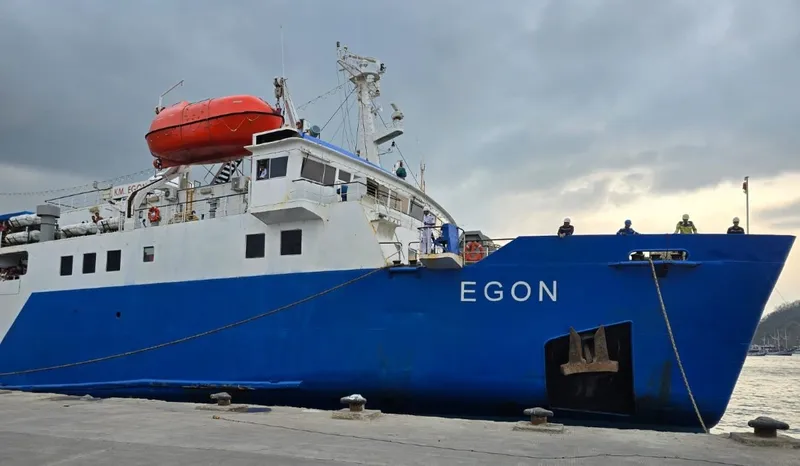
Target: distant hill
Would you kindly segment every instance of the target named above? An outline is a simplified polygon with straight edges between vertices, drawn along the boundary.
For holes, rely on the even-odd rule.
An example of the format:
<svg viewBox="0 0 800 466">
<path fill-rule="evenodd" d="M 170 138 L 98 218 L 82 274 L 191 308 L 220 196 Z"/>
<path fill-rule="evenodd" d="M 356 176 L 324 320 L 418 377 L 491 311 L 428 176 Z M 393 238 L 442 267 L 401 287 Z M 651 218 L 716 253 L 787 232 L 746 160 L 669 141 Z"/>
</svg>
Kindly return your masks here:
<svg viewBox="0 0 800 466">
<path fill-rule="evenodd" d="M 763 336 L 767 338 L 767 344 L 771 343 L 770 336 L 775 335 L 779 330 L 782 337 L 784 329 L 788 335 L 789 346 L 797 346 L 800 342 L 800 300 L 789 303 L 786 303 L 778 306 L 775 311 L 769 314 L 762 319 L 757 329 L 753 342 L 755 344 L 761 344 Z"/>
</svg>

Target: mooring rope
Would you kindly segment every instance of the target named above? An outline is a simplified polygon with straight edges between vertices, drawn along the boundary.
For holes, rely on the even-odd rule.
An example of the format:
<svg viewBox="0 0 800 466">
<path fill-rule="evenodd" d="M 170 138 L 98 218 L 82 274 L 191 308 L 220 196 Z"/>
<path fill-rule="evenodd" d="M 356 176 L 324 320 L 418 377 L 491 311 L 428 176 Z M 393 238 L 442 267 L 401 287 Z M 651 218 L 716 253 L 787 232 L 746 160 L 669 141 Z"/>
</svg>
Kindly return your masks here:
<svg viewBox="0 0 800 466">
<path fill-rule="evenodd" d="M 701 415 L 692 391 L 680 357 L 666 309 L 654 263 L 652 258 L 648 258 L 652 274 L 656 288 L 660 304 L 661 310 L 666 326 L 667 331 L 676 359 L 684 383 L 696 415 L 703 430 L 706 434 L 709 432 Z"/>
</svg>

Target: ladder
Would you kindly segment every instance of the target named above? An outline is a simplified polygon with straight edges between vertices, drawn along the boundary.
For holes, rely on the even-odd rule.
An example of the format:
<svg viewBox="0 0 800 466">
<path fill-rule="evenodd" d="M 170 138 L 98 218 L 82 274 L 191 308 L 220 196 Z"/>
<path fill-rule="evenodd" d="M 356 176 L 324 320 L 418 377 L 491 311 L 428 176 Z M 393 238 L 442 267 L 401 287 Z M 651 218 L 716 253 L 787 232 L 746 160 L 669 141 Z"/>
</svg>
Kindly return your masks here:
<svg viewBox="0 0 800 466">
<path fill-rule="evenodd" d="M 224 184 L 230 182 L 231 178 L 236 172 L 244 159 L 235 160 L 223 163 L 218 170 L 213 179 L 212 184 Z"/>
</svg>

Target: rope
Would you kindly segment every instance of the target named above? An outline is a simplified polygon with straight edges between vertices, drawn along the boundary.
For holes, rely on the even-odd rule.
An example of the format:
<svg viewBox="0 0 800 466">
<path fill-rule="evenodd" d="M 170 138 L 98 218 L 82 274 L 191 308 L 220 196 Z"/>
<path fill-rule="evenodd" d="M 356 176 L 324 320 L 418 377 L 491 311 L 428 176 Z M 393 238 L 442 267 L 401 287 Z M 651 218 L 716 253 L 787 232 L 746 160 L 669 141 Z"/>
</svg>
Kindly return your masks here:
<svg viewBox="0 0 800 466">
<path fill-rule="evenodd" d="M 356 89 L 355 86 L 347 95 L 343 101 L 340 104 L 335 111 L 331 116 L 328 121 L 324 124 L 320 130 L 320 132 L 323 131 L 336 115 L 341 110 L 343 106 Z"/>
<path fill-rule="evenodd" d="M 349 83 L 347 82 L 341 83 L 335 87 L 325 93 L 318 96 L 303 104 L 295 109 L 299 111 L 314 103 L 318 101 L 334 94 L 341 88 Z"/>
<path fill-rule="evenodd" d="M 652 274 L 656 288 L 660 304 L 661 310 L 666 326 L 668 334 L 684 384 L 686 388 L 695 413 L 702 428 L 707 435 L 709 432 L 700 413 L 695 399 L 691 390 L 689 382 L 682 363 L 669 320 L 662 294 L 654 263 L 652 258 L 648 258 Z"/>
<path fill-rule="evenodd" d="M 178 339 L 144 348 L 83 361 L 40 368 L 9 372 L 0 373 L 0 377 L 28 374 L 91 364 L 147 352 L 182 343 L 216 333 L 254 321 L 280 312 L 310 301 L 366 278 L 376 273 L 385 269 L 387 267 L 380 267 L 328 289 L 283 306 L 261 314 L 220 327 Z"/>
</svg>

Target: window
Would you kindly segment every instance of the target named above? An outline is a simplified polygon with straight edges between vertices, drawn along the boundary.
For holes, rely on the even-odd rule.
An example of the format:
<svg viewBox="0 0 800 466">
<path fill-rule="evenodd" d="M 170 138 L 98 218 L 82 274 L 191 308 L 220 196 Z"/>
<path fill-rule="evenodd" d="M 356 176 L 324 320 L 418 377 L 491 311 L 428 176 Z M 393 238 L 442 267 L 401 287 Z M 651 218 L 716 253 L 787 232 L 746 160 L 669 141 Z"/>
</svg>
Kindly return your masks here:
<svg viewBox="0 0 800 466">
<path fill-rule="evenodd" d="M 367 179 L 367 184 L 366 182 L 367 190 L 367 195 L 371 197 L 376 198 L 377 196 L 378 187 L 378 183 L 371 179 Z"/>
<path fill-rule="evenodd" d="M 60 264 L 60 276 L 68 276 L 72 275 L 73 265 L 73 256 L 62 256 Z"/>
<path fill-rule="evenodd" d="M 408 207 L 409 203 L 408 199 L 400 195 L 393 191 L 391 194 L 389 206 L 393 209 L 403 213 L 408 213 Z"/>
<path fill-rule="evenodd" d="M 324 175 L 325 165 L 322 163 L 304 157 L 302 164 L 301 171 L 301 177 L 304 178 L 322 183 Z"/>
<path fill-rule="evenodd" d="M 119 271 L 121 268 L 121 250 L 113 250 L 111 251 L 107 251 L 106 270 L 108 272 Z"/>
<path fill-rule="evenodd" d="M 420 204 L 415 200 L 411 202 L 411 206 L 410 210 L 409 215 L 418 220 L 422 221 L 423 217 L 423 206 Z"/>
<path fill-rule="evenodd" d="M 246 235 L 246 247 L 245 256 L 247 259 L 252 258 L 261 258 L 265 257 L 265 233 L 259 234 L 252 234 Z"/>
<path fill-rule="evenodd" d="M 0 254 L 0 282 L 12 280 L 16 280 L 27 273 L 28 263 L 28 253 L 25 251 L 18 251 L 20 252 L 4 253 Z"/>
<path fill-rule="evenodd" d="M 388 205 L 389 194 L 389 190 L 387 187 L 379 185 L 378 187 L 377 196 L 378 203 L 384 206 Z"/>
<path fill-rule="evenodd" d="M 336 181 L 336 169 L 328 165 L 325 165 L 325 169 L 323 177 L 323 181 L 322 181 L 325 186 L 333 186 Z"/>
<path fill-rule="evenodd" d="M 331 186 L 335 184 L 336 176 L 336 168 L 309 158 L 304 158 L 301 169 L 301 177 L 327 186 Z"/>
<path fill-rule="evenodd" d="M 287 175 L 288 161 L 288 156 L 283 156 L 270 159 L 270 178 L 284 177 Z"/>
<path fill-rule="evenodd" d="M 82 273 L 86 274 L 90 274 L 95 273 L 96 269 L 96 260 L 97 256 L 96 253 L 85 253 L 83 256 Z"/>
<path fill-rule="evenodd" d="M 338 172 L 338 180 L 343 183 L 350 183 L 352 178 L 352 175 L 348 172 L 340 169 Z"/>
<path fill-rule="evenodd" d="M 298 230 L 285 230 L 281 232 L 281 236 L 280 255 L 300 255 L 302 251 L 302 230 L 296 229 Z"/>
<path fill-rule="evenodd" d="M 269 159 L 257 160 L 256 177 L 257 180 L 264 180 L 269 178 Z"/>
<path fill-rule="evenodd" d="M 288 156 L 281 157 L 277 157 L 269 159 L 262 159 L 257 161 L 256 172 L 256 180 L 262 180 L 281 177 L 285 177 L 287 173 L 288 163 Z"/>
<path fill-rule="evenodd" d="M 152 246 L 148 246 L 143 248 L 143 262 L 154 262 L 154 247 Z"/>
</svg>

